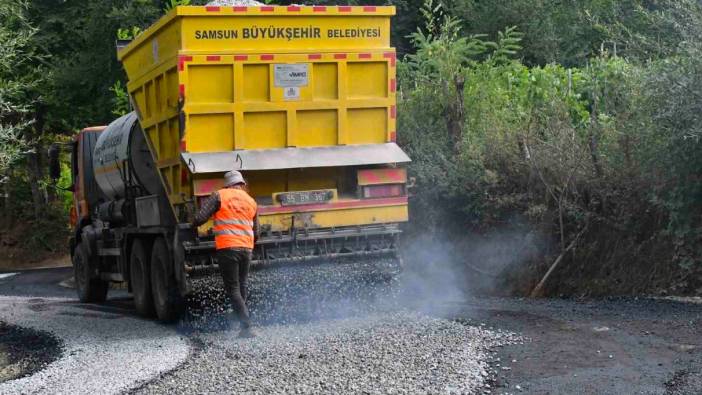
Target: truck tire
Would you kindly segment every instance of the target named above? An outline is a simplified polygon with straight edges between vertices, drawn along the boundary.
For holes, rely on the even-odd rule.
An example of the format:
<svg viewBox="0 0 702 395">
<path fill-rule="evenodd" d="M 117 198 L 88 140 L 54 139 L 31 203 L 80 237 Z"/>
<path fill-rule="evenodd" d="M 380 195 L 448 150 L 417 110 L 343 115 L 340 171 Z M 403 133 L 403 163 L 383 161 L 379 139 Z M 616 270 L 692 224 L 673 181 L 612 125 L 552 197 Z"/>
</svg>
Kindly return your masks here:
<svg viewBox="0 0 702 395">
<path fill-rule="evenodd" d="M 151 284 L 149 258 L 150 260 L 150 252 L 148 248 L 148 242 L 136 239 L 132 245 L 130 257 L 130 283 L 136 309 L 141 316 L 149 318 L 154 316 L 155 312 L 152 293 Z"/>
<path fill-rule="evenodd" d="M 109 283 L 98 278 L 93 278 L 92 273 L 92 261 L 86 245 L 81 242 L 75 248 L 72 260 L 74 270 L 74 274 L 76 289 L 80 302 L 85 303 L 101 303 L 105 301 L 109 287 Z"/>
<path fill-rule="evenodd" d="M 173 261 L 164 238 L 160 237 L 155 242 L 152 249 L 151 260 L 151 279 L 153 300 L 156 313 L 159 320 L 163 322 L 172 322 L 178 319 L 181 311 L 182 305 L 181 299 L 176 280 L 173 271 Z"/>
</svg>

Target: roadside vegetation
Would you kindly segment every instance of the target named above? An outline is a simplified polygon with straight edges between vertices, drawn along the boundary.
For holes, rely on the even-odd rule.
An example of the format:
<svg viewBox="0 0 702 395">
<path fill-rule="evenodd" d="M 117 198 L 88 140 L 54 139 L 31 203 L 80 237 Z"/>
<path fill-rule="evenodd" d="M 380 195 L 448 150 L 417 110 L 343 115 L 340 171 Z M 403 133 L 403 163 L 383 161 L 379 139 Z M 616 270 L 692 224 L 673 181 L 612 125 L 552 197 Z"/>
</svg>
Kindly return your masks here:
<svg viewBox="0 0 702 395">
<path fill-rule="evenodd" d="M 414 160 L 410 168 L 417 181 L 411 207 L 414 228 L 460 242 L 462 238 L 506 232 L 540 235 L 546 241 L 536 254 L 500 267 L 503 290 L 528 294 L 554 262 L 558 262 L 543 289 L 546 294 L 587 295 L 652 292 L 702 293 L 702 147 L 698 106 L 702 93 L 702 8 L 695 0 L 588 0 L 576 2 L 517 0 L 490 2 L 474 0 L 394 0 L 393 44 L 399 51 L 398 141 Z M 0 222 L 0 249 L 33 259 L 65 251 L 70 194 L 61 188 L 71 183 L 65 177 L 54 184 L 47 175 L 47 149 L 53 142 L 66 142 L 83 126 L 104 124 L 128 110 L 124 74 L 115 56 L 114 40 L 134 38 L 167 10 L 179 4 L 201 4 L 206 1 L 115 0 L 95 2 L 83 0 L 29 2 L 24 0 L 1 0 L 0 5 Z M 381 1 L 343 2 L 363 5 Z"/>
<path fill-rule="evenodd" d="M 541 23 L 521 23 L 517 15 L 504 26 L 484 37 L 469 31 L 491 21 L 484 6 L 449 7 L 429 1 L 422 7 L 424 21 L 410 38 L 416 52 L 406 56 L 400 66 L 399 141 L 414 160 L 412 168 L 417 180 L 412 219 L 446 237 L 459 237 L 467 232 L 488 233 L 517 228 L 546 235 L 549 242 L 538 259 L 501 268 L 509 288 L 528 294 L 555 260 L 559 261 L 543 289 L 549 293 L 570 295 L 653 292 L 701 293 L 702 153 L 699 112 L 695 109 L 702 93 L 700 48 L 702 10 L 696 1 L 657 2 L 648 8 L 645 2 L 603 2 L 613 14 L 604 16 L 588 1 L 580 11 L 557 15 L 558 6 L 541 8 Z M 539 31 L 536 38 L 524 33 L 550 24 L 553 31 Z M 471 20 L 460 20 L 461 10 L 478 11 Z M 522 9 L 527 2 L 509 1 L 514 7 L 504 11 Z"/>
</svg>

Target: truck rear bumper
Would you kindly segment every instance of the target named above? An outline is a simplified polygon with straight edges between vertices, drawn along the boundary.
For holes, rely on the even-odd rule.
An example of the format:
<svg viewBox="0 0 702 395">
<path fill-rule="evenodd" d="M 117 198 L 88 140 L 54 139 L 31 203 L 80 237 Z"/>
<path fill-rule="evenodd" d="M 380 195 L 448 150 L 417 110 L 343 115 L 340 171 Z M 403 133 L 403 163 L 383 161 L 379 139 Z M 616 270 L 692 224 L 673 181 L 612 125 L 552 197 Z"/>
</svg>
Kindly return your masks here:
<svg viewBox="0 0 702 395">
<path fill-rule="evenodd" d="M 408 201 L 406 197 L 400 197 L 357 200 L 342 200 L 328 203 L 302 206 L 263 206 L 259 208 L 259 222 L 263 233 L 270 233 L 287 232 L 291 229 L 311 230 L 316 229 L 331 229 L 345 227 L 370 226 L 379 224 L 398 223 L 406 222 L 408 218 Z"/>
<path fill-rule="evenodd" d="M 365 257 L 391 255 L 396 253 L 399 237 L 402 232 L 398 223 L 383 224 L 336 228 L 306 229 L 295 229 L 291 231 L 270 233 L 261 236 L 257 242 L 254 252 L 252 262 L 253 266 L 273 266 L 285 263 L 292 263 L 313 262 L 328 259 L 337 259 L 347 257 Z M 188 261 L 186 271 L 191 277 L 218 270 L 217 266 L 213 259 L 201 259 L 205 257 L 210 258 L 214 257 L 215 247 L 214 240 L 196 242 L 185 242 L 183 246 L 187 256 L 191 257 Z"/>
</svg>

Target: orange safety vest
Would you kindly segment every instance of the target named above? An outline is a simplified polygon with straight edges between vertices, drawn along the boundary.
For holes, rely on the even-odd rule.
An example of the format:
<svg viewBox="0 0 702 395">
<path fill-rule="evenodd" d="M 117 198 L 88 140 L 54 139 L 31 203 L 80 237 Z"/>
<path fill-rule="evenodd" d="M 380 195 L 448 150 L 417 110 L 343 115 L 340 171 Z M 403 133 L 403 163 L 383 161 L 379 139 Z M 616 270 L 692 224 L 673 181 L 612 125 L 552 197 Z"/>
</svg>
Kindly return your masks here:
<svg viewBox="0 0 702 395">
<path fill-rule="evenodd" d="M 243 190 L 226 188 L 218 191 L 220 200 L 220 208 L 214 215 L 214 224 L 215 244 L 217 250 L 231 248 L 242 248 L 253 249 L 254 245 L 254 221 L 257 211 L 257 203 Z"/>
</svg>

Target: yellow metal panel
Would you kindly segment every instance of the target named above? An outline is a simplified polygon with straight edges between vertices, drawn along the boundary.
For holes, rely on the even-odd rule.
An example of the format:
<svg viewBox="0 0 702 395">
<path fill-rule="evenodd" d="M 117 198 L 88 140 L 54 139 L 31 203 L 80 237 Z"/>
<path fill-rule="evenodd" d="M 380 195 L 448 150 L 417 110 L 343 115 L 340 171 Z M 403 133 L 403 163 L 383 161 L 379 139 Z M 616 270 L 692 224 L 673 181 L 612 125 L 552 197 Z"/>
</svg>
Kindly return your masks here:
<svg viewBox="0 0 702 395">
<path fill-rule="evenodd" d="M 329 15 L 325 16 L 315 15 L 296 15 L 274 16 L 262 15 L 254 17 L 218 16 L 208 15 L 201 17 L 182 18 L 182 31 L 183 49 L 193 52 L 212 53 L 234 49 L 241 51 L 270 51 L 273 47 L 277 52 L 313 48 L 320 50 L 336 49 L 343 50 L 385 48 L 389 47 L 390 39 L 389 18 L 385 16 L 371 15 L 365 16 Z"/>
<path fill-rule="evenodd" d="M 164 75 L 159 75 L 155 78 L 154 93 L 154 106 L 153 108 L 155 113 L 162 113 L 164 110 L 163 106 L 165 101 L 164 96 L 165 96 L 164 83 Z"/>
<path fill-rule="evenodd" d="M 297 116 L 297 120 L 296 147 L 305 147 L 336 145 L 338 137 L 338 119 L 336 110 L 315 110 L 311 111 L 298 111 Z"/>
<path fill-rule="evenodd" d="M 144 86 L 146 101 L 146 105 L 144 109 L 143 114 L 145 118 L 152 118 L 156 110 L 155 101 L 155 94 L 153 81 L 149 81 Z"/>
<path fill-rule="evenodd" d="M 159 131 L 157 125 L 155 125 L 144 129 L 147 136 L 151 143 L 152 151 L 153 156 L 157 159 L 161 157 L 160 152 L 160 144 Z"/>
<path fill-rule="evenodd" d="M 150 73 L 159 66 L 173 59 L 175 55 L 182 47 L 182 39 L 181 24 L 173 19 L 174 13 L 170 13 L 141 35 L 118 55 L 129 77 L 132 81 L 143 75 Z"/>
<path fill-rule="evenodd" d="M 288 173 L 288 191 L 304 191 L 324 189 L 337 189 L 339 186 L 339 181 L 341 174 L 339 168 L 315 168 L 311 169 L 291 169 Z"/>
<path fill-rule="evenodd" d="M 357 109 L 348 109 L 348 136 L 347 138 L 348 144 L 366 144 L 381 143 L 386 141 L 387 121 L 387 113 L 385 108 L 361 108 Z"/>
<path fill-rule="evenodd" d="M 132 97 L 136 106 L 138 110 L 144 109 L 146 105 L 146 98 L 143 89 L 143 87 L 141 87 L 132 92 Z M 140 110 L 140 118 L 143 117 L 143 113 Z"/>
<path fill-rule="evenodd" d="M 180 182 L 176 182 L 180 177 L 179 166 L 175 165 L 177 166 L 170 167 L 171 171 L 172 189 L 172 194 L 176 195 L 180 193 Z"/>
<path fill-rule="evenodd" d="M 387 66 L 387 62 L 351 62 L 347 64 L 348 71 L 347 75 L 349 88 L 348 97 L 352 99 L 363 98 L 383 98 L 387 97 L 388 79 Z"/>
<path fill-rule="evenodd" d="M 276 192 L 287 191 L 287 170 L 277 170 L 275 171 L 250 171 L 245 173 L 244 176 L 247 181 L 250 193 L 254 198 L 269 198 Z"/>
<path fill-rule="evenodd" d="M 242 142 L 243 146 L 239 148 L 248 149 L 281 148 L 286 147 L 286 125 L 287 123 L 286 112 L 253 112 L 244 114 L 244 120 Z"/>
<path fill-rule="evenodd" d="M 336 100 L 338 97 L 338 67 L 336 63 L 327 62 L 329 63 L 315 63 L 313 68 L 315 77 L 313 82 L 314 86 L 314 100 Z"/>
<path fill-rule="evenodd" d="M 162 154 L 159 158 L 159 160 L 170 159 L 176 158 L 177 148 L 177 130 L 174 130 L 169 127 L 169 123 L 167 121 L 158 124 L 157 127 L 159 138 L 159 150 Z"/>
<path fill-rule="evenodd" d="M 192 89 L 188 97 L 189 101 L 195 103 L 201 102 L 210 103 L 230 103 L 234 101 L 233 65 L 206 64 L 208 65 L 197 65 L 189 66 L 188 73 L 188 84 L 198 89 Z"/>
<path fill-rule="evenodd" d="M 172 174 L 170 170 L 170 168 L 166 167 L 160 169 L 162 179 L 166 188 L 167 194 L 171 195 L 172 193 L 172 187 L 173 183 Z"/>
<path fill-rule="evenodd" d="M 177 110 L 178 102 L 179 81 L 177 72 L 176 68 L 172 68 L 167 71 L 166 76 L 166 84 L 167 106 L 169 110 L 173 111 Z"/>
<path fill-rule="evenodd" d="M 267 64 L 248 64 L 243 66 L 243 101 L 257 101 L 266 102 L 270 100 L 269 65 Z"/>
<path fill-rule="evenodd" d="M 194 134 L 189 137 L 187 147 L 190 152 L 206 152 L 229 151 L 234 150 L 234 120 L 232 114 L 207 114 L 203 115 L 190 115 L 189 120 L 190 129 L 197 130 L 207 131 L 207 134 Z"/>
</svg>

